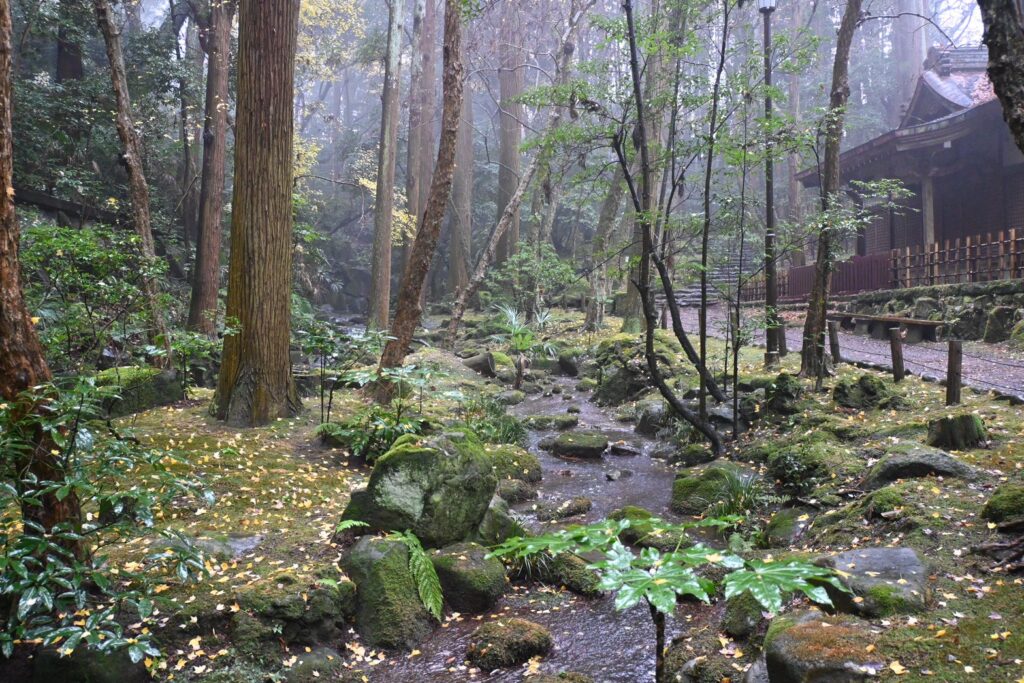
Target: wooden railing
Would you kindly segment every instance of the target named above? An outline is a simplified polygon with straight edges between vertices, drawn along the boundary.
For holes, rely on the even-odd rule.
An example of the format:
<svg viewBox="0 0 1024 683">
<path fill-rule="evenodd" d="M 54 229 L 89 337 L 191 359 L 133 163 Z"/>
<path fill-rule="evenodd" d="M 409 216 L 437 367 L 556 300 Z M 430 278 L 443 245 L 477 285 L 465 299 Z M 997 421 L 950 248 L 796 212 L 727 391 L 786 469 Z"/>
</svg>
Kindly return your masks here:
<svg viewBox="0 0 1024 683">
<path fill-rule="evenodd" d="M 1024 231 L 1015 229 L 1001 232 L 894 250 L 885 253 L 854 257 L 836 264 L 830 292 L 834 296 L 877 290 L 1024 278 Z M 779 275 L 778 295 L 779 301 L 800 301 L 806 299 L 812 289 L 815 265 L 793 267 Z M 764 279 L 760 277 L 744 285 L 741 299 L 746 302 L 763 301 L 765 292 Z"/>
</svg>

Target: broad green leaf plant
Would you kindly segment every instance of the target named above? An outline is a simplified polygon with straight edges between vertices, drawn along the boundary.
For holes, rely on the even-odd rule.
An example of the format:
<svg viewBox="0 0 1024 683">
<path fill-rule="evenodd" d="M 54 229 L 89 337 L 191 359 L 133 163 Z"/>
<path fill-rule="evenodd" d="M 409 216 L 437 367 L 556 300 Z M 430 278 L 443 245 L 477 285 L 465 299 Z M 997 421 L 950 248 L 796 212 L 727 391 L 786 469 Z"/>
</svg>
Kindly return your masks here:
<svg viewBox="0 0 1024 683">
<path fill-rule="evenodd" d="M 743 558 L 727 550 L 717 550 L 700 543 L 683 548 L 681 539 L 674 550 L 667 551 L 645 548 L 637 552 L 622 543 L 619 536 L 631 526 L 630 520 L 608 520 L 585 526 L 573 526 L 547 535 L 511 538 L 491 550 L 491 556 L 513 561 L 526 561 L 538 555 L 554 556 L 563 553 L 601 553 L 603 558 L 587 566 L 599 574 L 601 588 L 614 594 L 616 610 L 627 610 L 643 602 L 647 604 L 656 630 L 657 647 L 656 680 L 660 683 L 664 677 L 665 615 L 673 613 L 678 598 L 687 596 L 709 603 L 719 589 L 715 582 L 696 573 L 701 567 L 717 565 L 729 571 L 720 582 L 726 599 L 748 592 L 767 612 L 778 614 L 782 609 L 786 596 L 799 592 L 819 604 L 831 606 L 831 601 L 823 586 L 828 584 L 843 592 L 847 590 L 830 569 L 799 561 L 777 562 Z M 663 534 L 684 539 L 684 530 L 696 527 L 728 528 L 736 525 L 741 519 L 729 517 L 674 524 L 656 518 L 644 519 L 645 535 Z"/>
</svg>

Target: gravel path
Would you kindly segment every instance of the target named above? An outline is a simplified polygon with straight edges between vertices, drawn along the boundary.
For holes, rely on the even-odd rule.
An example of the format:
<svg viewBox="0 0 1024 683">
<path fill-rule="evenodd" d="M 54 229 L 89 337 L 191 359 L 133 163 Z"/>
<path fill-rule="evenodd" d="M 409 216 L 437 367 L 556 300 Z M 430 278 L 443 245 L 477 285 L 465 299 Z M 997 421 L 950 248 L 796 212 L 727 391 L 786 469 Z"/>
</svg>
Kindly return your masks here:
<svg viewBox="0 0 1024 683">
<path fill-rule="evenodd" d="M 984 391 L 992 391 L 1024 402 L 1024 354 L 1012 352 L 1005 344 L 995 345 L 978 342 L 963 342 L 963 382 L 965 386 Z M 904 363 L 907 371 L 930 381 L 938 381 L 945 378 L 946 371 L 947 345 L 943 342 L 921 342 L 904 345 Z M 874 339 L 869 336 L 840 331 L 840 349 L 845 360 L 891 370 L 891 359 L 888 341 Z M 789 313 L 785 316 L 787 320 L 787 340 L 789 351 L 798 353 L 802 343 L 802 314 Z M 708 308 L 709 336 L 724 338 L 725 307 L 718 305 Z M 685 329 L 695 337 L 698 326 L 698 308 L 681 308 L 681 316 Z M 763 330 L 754 333 L 755 343 L 762 346 L 764 342 Z"/>
</svg>

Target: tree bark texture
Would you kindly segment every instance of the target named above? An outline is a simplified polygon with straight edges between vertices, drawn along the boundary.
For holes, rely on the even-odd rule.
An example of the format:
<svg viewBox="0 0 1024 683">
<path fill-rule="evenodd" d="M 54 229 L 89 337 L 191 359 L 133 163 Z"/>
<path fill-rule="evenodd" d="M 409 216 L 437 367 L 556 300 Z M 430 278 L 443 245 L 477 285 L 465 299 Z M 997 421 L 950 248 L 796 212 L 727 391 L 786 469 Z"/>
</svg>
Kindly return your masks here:
<svg viewBox="0 0 1024 683">
<path fill-rule="evenodd" d="M 621 205 L 625 189 L 621 171 L 617 171 L 614 176 L 601 206 L 595 235 L 591 252 L 591 271 L 589 275 L 590 289 L 584 326 L 585 330 L 592 331 L 600 329 L 604 321 L 606 299 L 608 295 L 607 268 L 605 251 Z"/>
<path fill-rule="evenodd" d="M 844 126 L 845 112 L 850 93 L 849 80 L 849 60 L 852 42 L 861 17 L 862 0 L 848 0 L 839 30 L 834 59 L 831 91 L 825 131 L 825 146 L 821 188 L 821 209 L 827 213 L 837 200 L 841 182 L 840 147 Z M 835 227 L 825 223 L 819 233 L 815 271 L 804 328 L 801 357 L 801 376 L 818 377 L 824 367 L 824 339 L 829 292 L 832 278 L 835 242 Z"/>
<path fill-rule="evenodd" d="M 506 2 L 503 7 L 501 21 L 499 55 L 499 169 L 498 176 L 497 211 L 500 222 L 521 181 L 520 146 L 522 142 L 522 121 L 524 113 L 523 105 L 516 100 L 524 91 L 524 79 L 522 69 L 522 32 L 516 3 Z M 509 226 L 499 241 L 496 263 L 500 263 L 515 254 L 520 235 L 520 219 L 518 203 L 514 208 Z"/>
<path fill-rule="evenodd" d="M 452 194 L 453 210 L 450 235 L 449 274 L 449 288 L 451 292 L 456 293 L 467 286 L 469 279 L 469 267 L 471 255 L 473 183 L 474 177 L 473 108 L 471 92 L 465 86 L 458 136 Z"/>
<path fill-rule="evenodd" d="M 461 115 L 464 84 L 464 69 L 462 61 L 460 3 L 447 1 L 444 15 L 443 74 L 443 99 L 441 137 L 428 200 L 413 243 L 409 260 L 403 275 L 396 307 L 396 315 L 391 331 L 392 337 L 385 346 L 380 363 L 380 370 L 401 366 L 422 316 L 421 295 L 433 256 L 436 250 L 446 209 L 450 199 L 455 165 L 456 145 Z M 392 384 L 380 381 L 378 398 L 385 399 L 391 396 Z"/>
<path fill-rule="evenodd" d="M 235 0 L 213 1 L 208 13 L 201 21 L 201 37 L 208 59 L 205 110 L 202 139 L 204 148 L 199 199 L 199 218 L 193 283 L 187 324 L 188 328 L 212 337 L 216 334 L 216 317 L 220 276 L 221 227 L 224 201 L 226 151 L 228 131 L 231 29 L 236 4 Z"/>
<path fill-rule="evenodd" d="M 1024 151 L 1024 18 L 1015 5 L 1015 0 L 978 0 L 985 28 L 984 41 L 989 51 L 988 74 L 1003 108 L 1004 117 L 1008 124 L 1019 148 Z"/>
<path fill-rule="evenodd" d="M 298 413 L 301 407 L 292 381 L 290 358 L 290 307 L 292 283 L 293 90 L 299 0 L 242 0 L 239 6 L 238 95 L 236 122 L 235 172 L 226 316 L 237 321 L 241 330 L 225 339 L 215 406 L 216 416 L 235 426 L 255 426 Z"/>
<path fill-rule="evenodd" d="M 4 188 L 0 200 L 0 400 L 14 403 L 20 401 L 22 392 L 50 381 L 52 377 L 30 314 L 23 297 L 19 256 L 20 233 L 14 206 L 12 124 L 12 22 L 10 0 L 0 0 L 0 187 Z M 22 513 L 25 519 L 35 521 L 48 531 L 59 525 L 80 526 L 81 512 L 77 493 L 72 491 L 60 500 L 55 493 L 43 494 L 40 506 L 24 506 Z M 16 465 L 18 472 L 29 472 L 42 482 L 57 481 L 62 478 L 59 460 L 53 453 L 57 446 L 40 430 L 35 436 L 32 450 Z M 69 552 L 78 557 L 84 555 L 80 542 L 62 543 Z M 27 404 L 15 409 L 23 414 L 36 410 L 38 406 Z"/>
<path fill-rule="evenodd" d="M 156 257 L 151 222 L 149 190 L 143 167 L 141 140 L 133 123 L 131 103 L 128 87 L 119 30 L 112 8 L 108 0 L 93 0 L 100 31 L 103 35 L 111 71 L 111 77 L 116 103 L 116 126 L 123 149 L 122 158 L 128 174 L 134 226 L 140 241 L 140 248 L 143 258 L 150 262 L 156 262 Z M 162 345 L 165 355 L 157 364 L 167 367 L 172 366 L 171 338 L 159 301 L 159 288 L 155 278 L 147 277 L 143 279 L 143 289 L 147 300 L 155 342 Z"/>
<path fill-rule="evenodd" d="M 387 50 L 385 58 L 385 81 L 382 96 L 382 111 L 378 157 L 378 172 L 376 184 L 374 219 L 374 236 L 371 272 L 371 286 L 368 323 L 372 328 L 383 330 L 388 328 L 390 313 L 390 299 L 395 170 L 398 134 L 400 68 L 400 55 L 402 31 L 403 0 L 392 0 L 389 11 Z"/>
</svg>

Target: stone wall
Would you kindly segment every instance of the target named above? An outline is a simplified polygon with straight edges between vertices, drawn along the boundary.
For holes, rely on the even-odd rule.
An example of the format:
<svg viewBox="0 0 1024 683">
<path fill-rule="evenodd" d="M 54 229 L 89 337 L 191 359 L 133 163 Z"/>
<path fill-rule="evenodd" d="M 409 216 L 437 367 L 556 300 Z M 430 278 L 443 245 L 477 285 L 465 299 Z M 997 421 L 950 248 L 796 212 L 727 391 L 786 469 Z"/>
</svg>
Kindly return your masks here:
<svg viewBox="0 0 1024 683">
<path fill-rule="evenodd" d="M 891 315 L 947 322 L 941 333 L 946 338 L 1000 342 L 1010 339 L 1014 326 L 1024 319 L 1024 279 L 979 283 L 971 283 L 879 291 L 859 295 L 836 305 L 839 310 L 878 315 Z"/>
</svg>

